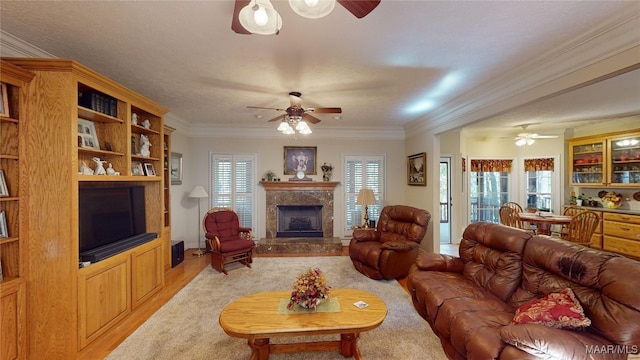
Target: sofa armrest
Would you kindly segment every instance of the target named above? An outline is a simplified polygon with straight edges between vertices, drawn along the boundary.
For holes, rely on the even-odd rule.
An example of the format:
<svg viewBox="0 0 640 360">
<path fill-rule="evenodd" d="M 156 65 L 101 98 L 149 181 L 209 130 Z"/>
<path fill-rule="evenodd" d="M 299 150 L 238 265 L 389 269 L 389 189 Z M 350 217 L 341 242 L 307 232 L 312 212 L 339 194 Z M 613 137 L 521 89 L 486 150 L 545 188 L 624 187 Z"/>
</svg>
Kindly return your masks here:
<svg viewBox="0 0 640 360">
<path fill-rule="evenodd" d="M 461 273 L 464 267 L 464 265 L 461 259 L 450 255 L 430 253 L 421 252 L 416 259 L 416 266 L 418 270 L 429 271 L 433 271 L 452 272 Z"/>
<path fill-rule="evenodd" d="M 418 244 L 414 242 L 404 241 L 389 241 L 384 243 L 383 243 L 381 247 L 382 250 L 391 250 L 397 252 L 408 252 L 417 248 Z"/>
<path fill-rule="evenodd" d="M 356 242 L 375 241 L 379 241 L 380 235 L 376 230 L 365 230 L 355 229 L 353 232 L 353 238 Z"/>
<path fill-rule="evenodd" d="M 626 359 L 626 355 L 622 351 L 618 353 L 606 351 L 600 351 L 605 348 L 616 345 L 603 338 L 586 331 L 577 331 L 554 328 L 538 324 L 521 324 L 504 326 L 499 332 L 503 341 L 523 351 L 535 356 L 542 358 L 565 359 L 591 359 L 595 360 L 600 359 L 604 360 L 621 359 Z"/>
</svg>

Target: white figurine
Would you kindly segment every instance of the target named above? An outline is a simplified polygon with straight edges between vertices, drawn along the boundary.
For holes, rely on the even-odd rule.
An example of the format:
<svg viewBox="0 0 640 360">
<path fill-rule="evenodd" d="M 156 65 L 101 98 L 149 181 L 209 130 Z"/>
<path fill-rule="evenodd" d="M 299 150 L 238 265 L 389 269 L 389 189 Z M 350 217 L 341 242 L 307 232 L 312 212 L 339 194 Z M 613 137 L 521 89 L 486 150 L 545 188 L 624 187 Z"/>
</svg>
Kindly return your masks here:
<svg viewBox="0 0 640 360">
<path fill-rule="evenodd" d="M 115 175 L 120 173 L 115 172 L 115 171 L 112 166 L 112 163 L 110 163 L 109 162 L 108 167 L 106 170 L 106 174 L 109 175 Z"/>
<path fill-rule="evenodd" d="M 136 125 L 138 124 L 137 119 L 137 115 L 138 114 L 134 113 L 133 112 L 131 121 L 132 125 Z"/>
<path fill-rule="evenodd" d="M 147 119 L 143 121 L 142 124 L 143 127 L 149 129 L 151 126 L 151 124 L 149 120 Z"/>
<path fill-rule="evenodd" d="M 141 133 L 140 138 L 140 155 L 142 156 L 149 157 L 150 155 L 150 150 L 151 144 L 147 136 Z"/>
<path fill-rule="evenodd" d="M 92 159 L 96 164 L 95 175 L 106 175 L 106 171 L 103 165 L 107 161 L 104 161 L 97 157 L 92 158 Z"/>
<path fill-rule="evenodd" d="M 79 171 L 81 175 L 93 175 L 94 173 L 94 171 L 87 165 L 85 161 L 82 161 L 82 164 Z"/>
</svg>

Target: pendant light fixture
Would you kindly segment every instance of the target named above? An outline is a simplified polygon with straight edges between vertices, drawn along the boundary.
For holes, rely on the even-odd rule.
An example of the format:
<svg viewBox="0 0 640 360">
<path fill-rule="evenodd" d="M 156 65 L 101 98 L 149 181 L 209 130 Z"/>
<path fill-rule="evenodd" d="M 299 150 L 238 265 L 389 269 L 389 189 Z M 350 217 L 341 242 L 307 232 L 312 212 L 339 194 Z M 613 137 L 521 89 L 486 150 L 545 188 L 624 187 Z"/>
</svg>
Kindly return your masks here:
<svg viewBox="0 0 640 360">
<path fill-rule="evenodd" d="M 240 10 L 238 17 L 241 24 L 246 30 L 254 34 L 269 35 L 278 34 L 282 26 L 282 19 L 279 13 L 274 8 L 269 0 L 254 0 Z"/>
</svg>

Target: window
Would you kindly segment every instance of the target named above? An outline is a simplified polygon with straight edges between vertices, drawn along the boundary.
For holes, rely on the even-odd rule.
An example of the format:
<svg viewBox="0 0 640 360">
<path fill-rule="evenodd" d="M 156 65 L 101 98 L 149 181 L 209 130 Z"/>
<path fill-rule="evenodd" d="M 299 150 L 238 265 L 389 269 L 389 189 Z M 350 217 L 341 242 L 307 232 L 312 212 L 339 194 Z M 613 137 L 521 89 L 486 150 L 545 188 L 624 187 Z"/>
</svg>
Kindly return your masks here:
<svg viewBox="0 0 640 360">
<path fill-rule="evenodd" d="M 535 208 L 541 211 L 553 211 L 554 190 L 558 181 L 558 175 L 555 175 L 554 168 L 555 158 L 542 158 L 540 159 L 525 159 L 524 161 L 526 205 L 527 208 Z"/>
<path fill-rule="evenodd" d="M 470 210 L 470 223 L 485 221 L 499 223 L 499 209 L 502 204 L 508 202 L 509 196 L 509 191 L 511 164 L 512 160 L 471 160 L 470 185 L 470 195 L 471 199 Z"/>
<path fill-rule="evenodd" d="M 385 171 L 384 166 L 385 160 L 383 155 L 373 156 L 345 156 L 344 159 L 345 178 L 344 183 L 344 191 L 346 222 L 344 230 L 344 236 L 349 237 L 352 231 L 352 227 L 362 225 L 364 208 L 363 210 L 361 205 L 356 205 L 357 196 L 361 188 L 365 188 L 372 189 L 375 195 L 377 204 L 368 206 L 369 218 L 372 220 L 378 220 L 382 207 L 385 202 L 384 185 L 384 177 Z"/>
<path fill-rule="evenodd" d="M 238 214 L 241 226 L 246 227 L 254 228 L 254 233 L 256 232 L 254 227 L 255 211 L 256 155 L 252 154 L 218 154 L 210 153 L 210 192 L 211 196 L 210 201 L 212 207 L 227 207 L 232 209 Z"/>
</svg>

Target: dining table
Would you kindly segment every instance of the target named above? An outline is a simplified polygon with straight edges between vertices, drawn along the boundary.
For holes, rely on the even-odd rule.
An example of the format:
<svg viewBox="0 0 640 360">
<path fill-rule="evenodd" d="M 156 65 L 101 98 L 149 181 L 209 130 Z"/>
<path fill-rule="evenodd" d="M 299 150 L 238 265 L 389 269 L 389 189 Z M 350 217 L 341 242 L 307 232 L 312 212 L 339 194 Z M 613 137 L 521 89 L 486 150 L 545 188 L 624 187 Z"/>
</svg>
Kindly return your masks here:
<svg viewBox="0 0 640 360">
<path fill-rule="evenodd" d="M 571 222 L 572 216 L 564 215 L 559 215 L 551 213 L 537 213 L 523 212 L 518 214 L 519 217 L 522 221 L 532 223 L 536 225 L 536 233 L 542 235 L 551 235 L 551 225 L 567 225 Z"/>
</svg>

